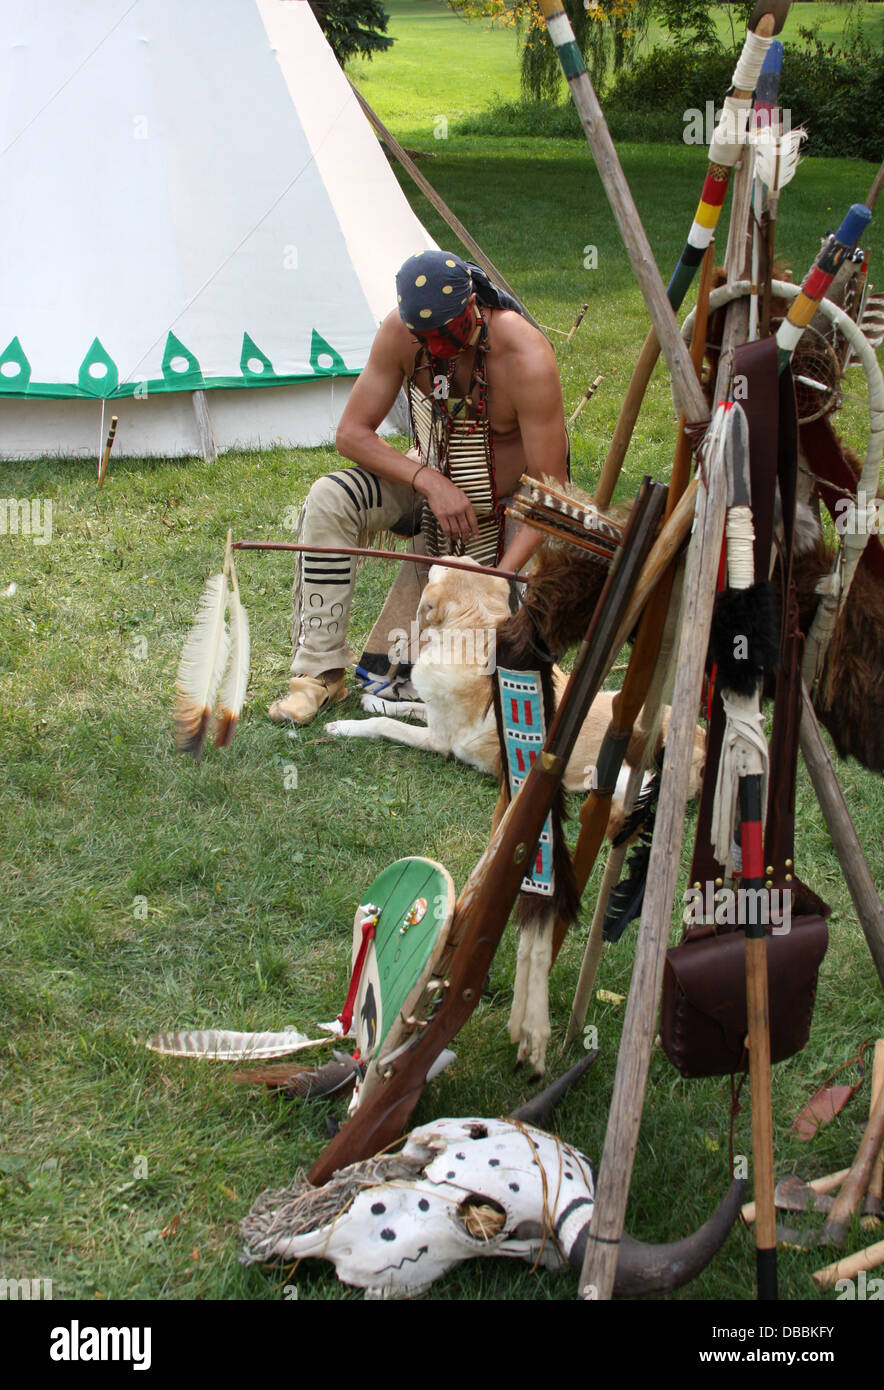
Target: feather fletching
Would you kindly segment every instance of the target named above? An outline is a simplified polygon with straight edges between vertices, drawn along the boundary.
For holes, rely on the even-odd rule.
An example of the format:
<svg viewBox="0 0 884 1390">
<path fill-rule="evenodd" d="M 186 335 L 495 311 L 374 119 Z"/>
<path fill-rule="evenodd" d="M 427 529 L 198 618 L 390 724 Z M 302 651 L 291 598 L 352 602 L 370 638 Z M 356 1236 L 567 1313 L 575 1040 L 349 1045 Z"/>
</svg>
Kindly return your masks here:
<svg viewBox="0 0 884 1390">
<path fill-rule="evenodd" d="M 215 698 L 227 660 L 230 642 L 225 616 L 228 599 L 227 581 L 225 574 L 215 574 L 209 579 L 202 594 L 198 614 L 185 642 L 179 665 L 176 684 L 177 694 L 174 715 L 175 736 L 177 748 L 198 758 L 202 752 Z"/>
<path fill-rule="evenodd" d="M 754 136 L 756 174 L 762 183 L 774 193 L 781 191 L 793 178 L 799 162 L 800 147 L 808 133 L 802 128 L 798 127 L 778 136 L 768 128 L 763 128 Z"/>
<path fill-rule="evenodd" d="M 308 1047 L 314 1047 L 329 1042 L 328 1038 L 311 1040 L 294 1028 L 279 1032 L 245 1032 L 211 1029 L 191 1032 L 175 1032 L 152 1035 L 144 1044 L 149 1050 L 169 1056 L 184 1057 L 200 1057 L 211 1060 L 230 1060 L 243 1061 L 287 1056 Z"/>
<path fill-rule="evenodd" d="M 231 640 L 229 659 L 221 687 L 215 725 L 215 746 L 226 747 L 231 744 L 238 719 L 244 703 L 248 683 L 250 656 L 250 637 L 248 616 L 238 594 L 235 590 L 230 597 L 229 611 Z"/>
</svg>

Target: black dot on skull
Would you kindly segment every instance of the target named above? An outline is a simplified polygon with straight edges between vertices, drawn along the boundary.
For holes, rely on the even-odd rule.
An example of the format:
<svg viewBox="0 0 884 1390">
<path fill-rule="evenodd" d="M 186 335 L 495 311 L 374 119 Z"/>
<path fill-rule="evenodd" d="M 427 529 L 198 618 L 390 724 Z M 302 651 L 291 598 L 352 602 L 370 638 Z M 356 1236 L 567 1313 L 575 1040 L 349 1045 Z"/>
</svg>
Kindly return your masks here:
<svg viewBox="0 0 884 1390">
<path fill-rule="evenodd" d="M 430 1205 L 427 1199 L 421 1198 L 418 1204 L 420 1210 L 425 1212 L 429 1209 Z"/>
<path fill-rule="evenodd" d="M 490 1159 L 488 1162 L 488 1166 L 495 1167 L 500 1165 L 500 1159 Z"/>
<path fill-rule="evenodd" d="M 396 1234 L 391 1228 L 386 1228 L 380 1232 L 381 1240 L 392 1241 L 396 1239 Z"/>
<path fill-rule="evenodd" d="M 384 1214 L 386 1208 L 384 1204 L 380 1202 L 376 1202 L 371 1207 L 372 1214 L 377 1215 Z"/>
</svg>

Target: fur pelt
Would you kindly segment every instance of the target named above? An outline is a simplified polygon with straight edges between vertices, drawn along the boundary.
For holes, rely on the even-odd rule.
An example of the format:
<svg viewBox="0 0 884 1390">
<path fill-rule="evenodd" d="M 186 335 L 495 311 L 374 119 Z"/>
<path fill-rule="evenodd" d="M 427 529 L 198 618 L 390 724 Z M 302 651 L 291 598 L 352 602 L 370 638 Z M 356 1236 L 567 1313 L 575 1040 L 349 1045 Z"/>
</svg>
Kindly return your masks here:
<svg viewBox="0 0 884 1390">
<path fill-rule="evenodd" d="M 535 669 L 539 660 L 554 658 L 583 639 L 607 577 L 608 565 L 574 547 L 545 542 L 535 554 L 533 568 L 518 611 L 498 630 L 498 652 L 505 650 L 512 667 L 520 669 Z"/>
<path fill-rule="evenodd" d="M 873 573 L 861 562 L 855 573 L 850 592 L 825 657 L 821 678 L 814 694 L 814 705 L 821 723 L 827 728 L 840 758 L 852 756 L 872 771 L 884 772 L 884 589 Z M 815 589 L 817 582 L 830 572 L 834 553 L 820 537 L 814 547 L 797 558 L 794 564 L 801 630 L 806 633 L 819 602 Z"/>
</svg>

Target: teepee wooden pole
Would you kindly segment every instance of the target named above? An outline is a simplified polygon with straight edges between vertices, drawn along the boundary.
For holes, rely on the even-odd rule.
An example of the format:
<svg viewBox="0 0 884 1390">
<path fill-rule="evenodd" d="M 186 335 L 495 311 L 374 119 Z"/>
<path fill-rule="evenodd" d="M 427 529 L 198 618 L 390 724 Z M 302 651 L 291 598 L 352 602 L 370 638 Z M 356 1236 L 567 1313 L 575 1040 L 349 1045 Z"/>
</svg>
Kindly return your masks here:
<svg viewBox="0 0 884 1390">
<path fill-rule="evenodd" d="M 807 691 L 804 687 L 800 729 L 800 748 L 817 797 L 881 983 L 884 988 L 884 906 L 877 892 L 844 798 L 832 760 L 822 736 L 814 709 Z"/>
<path fill-rule="evenodd" d="M 414 161 L 351 81 L 350 86 L 362 110 L 380 138 L 443 219 L 478 263 L 501 289 L 522 303 L 521 298 L 510 285 L 472 236 L 467 229 L 418 168 Z M 538 330 L 540 326 L 525 308 L 525 316 Z"/>
<path fill-rule="evenodd" d="M 192 392 L 192 403 L 198 431 L 201 451 L 205 461 L 209 464 L 217 459 L 217 449 L 206 397 L 206 392 L 201 389 Z"/>
</svg>

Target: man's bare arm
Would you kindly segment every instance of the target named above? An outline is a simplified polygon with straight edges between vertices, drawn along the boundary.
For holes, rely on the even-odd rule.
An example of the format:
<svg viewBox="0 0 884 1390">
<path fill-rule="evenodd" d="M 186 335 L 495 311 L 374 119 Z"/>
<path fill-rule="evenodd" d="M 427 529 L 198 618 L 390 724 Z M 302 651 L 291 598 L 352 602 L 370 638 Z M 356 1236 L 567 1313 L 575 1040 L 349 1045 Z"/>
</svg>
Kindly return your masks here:
<svg viewBox="0 0 884 1390">
<path fill-rule="evenodd" d="M 552 349 L 545 342 L 528 352 L 520 352 L 514 359 L 510 381 L 526 463 L 526 473 L 535 478 L 549 477 L 563 484 L 567 481 L 568 445 L 560 380 Z M 542 534 L 524 525 L 517 531 L 501 560 L 501 567 L 518 570 L 523 566 L 541 543 Z"/>
<path fill-rule="evenodd" d="M 420 469 L 413 459 L 405 456 L 378 436 L 377 430 L 393 406 L 405 376 L 404 364 L 413 348 L 413 342 L 397 311 L 393 311 L 382 323 L 375 338 L 367 365 L 353 387 L 336 433 L 336 447 L 344 457 L 388 481 L 409 484 L 426 499 L 444 534 L 453 538 L 466 540 L 479 532 L 474 510 L 467 496 L 444 476 L 429 468 Z"/>
</svg>

